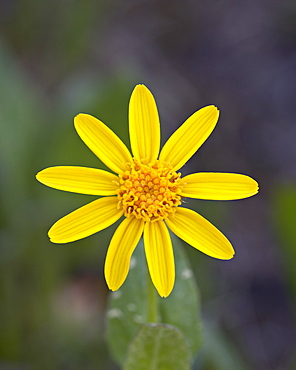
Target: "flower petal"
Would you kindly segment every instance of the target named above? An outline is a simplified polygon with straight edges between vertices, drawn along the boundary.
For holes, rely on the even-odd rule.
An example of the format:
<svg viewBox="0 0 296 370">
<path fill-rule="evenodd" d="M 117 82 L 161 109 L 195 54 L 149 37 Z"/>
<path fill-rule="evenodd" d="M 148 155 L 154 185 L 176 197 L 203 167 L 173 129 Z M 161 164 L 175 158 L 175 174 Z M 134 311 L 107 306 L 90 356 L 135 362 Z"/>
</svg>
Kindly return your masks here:
<svg viewBox="0 0 296 370">
<path fill-rule="evenodd" d="M 111 240 L 107 253 L 105 264 L 105 277 L 109 289 L 113 291 L 118 290 L 125 280 L 127 276 L 130 264 L 131 256 L 138 243 L 143 231 L 144 225 L 144 221 L 131 217 L 129 218 L 125 218 L 118 227 Z"/>
<path fill-rule="evenodd" d="M 76 130 L 80 137 L 93 153 L 107 166 L 113 171 L 117 173 L 120 173 L 126 170 L 126 162 L 132 162 L 132 158 L 128 149 L 115 133 L 103 123 L 101 121 L 90 115 L 84 114 L 79 114 L 74 118 L 74 123 Z"/>
<path fill-rule="evenodd" d="M 146 258 L 151 278 L 153 283 L 161 297 L 167 297 L 171 292 L 173 288 L 175 279 L 175 269 L 173 249 L 170 236 L 167 228 L 163 221 L 153 222 L 154 223 L 146 222 L 144 230 L 144 241 Z"/>
<path fill-rule="evenodd" d="M 117 207 L 118 201 L 117 197 L 103 197 L 92 202 L 76 210 L 57 221 L 51 228 L 48 233 L 50 240 L 55 243 L 66 243 L 78 240 L 86 237 L 106 228 L 116 222 L 123 214 L 123 210 L 119 210 Z"/>
<path fill-rule="evenodd" d="M 131 147 L 134 157 L 139 160 L 143 159 L 148 162 L 157 159 L 160 147 L 160 125 L 157 107 L 153 96 L 146 86 L 142 85 L 137 85 L 132 93 L 129 105 L 129 127 Z"/>
<path fill-rule="evenodd" d="M 182 197 L 187 197 L 210 200 L 233 200 L 246 198 L 257 194 L 258 190 L 258 183 L 250 177 L 242 174 L 226 173 L 196 173 L 184 177 L 183 179 L 185 183 L 181 193 Z"/>
<path fill-rule="evenodd" d="M 202 108 L 189 117 L 170 137 L 162 148 L 159 159 L 163 161 L 171 163 L 173 167 L 173 171 L 176 171 L 184 165 L 206 140 L 213 130 L 218 120 L 219 112 L 217 108 L 213 105 Z"/>
<path fill-rule="evenodd" d="M 220 259 L 231 259 L 235 253 L 232 246 L 226 237 L 215 227 L 208 221 L 196 212 L 192 210 L 180 207 L 176 210 L 175 215 L 165 220 L 168 226 L 176 235 L 195 248 L 212 257 Z"/>
<path fill-rule="evenodd" d="M 119 184 L 118 183 L 118 177 L 112 173 L 98 169 L 74 166 L 58 166 L 47 168 L 39 172 L 36 176 L 37 180 L 50 187 L 61 190 L 83 194 L 98 195 L 116 195 Z"/>
</svg>

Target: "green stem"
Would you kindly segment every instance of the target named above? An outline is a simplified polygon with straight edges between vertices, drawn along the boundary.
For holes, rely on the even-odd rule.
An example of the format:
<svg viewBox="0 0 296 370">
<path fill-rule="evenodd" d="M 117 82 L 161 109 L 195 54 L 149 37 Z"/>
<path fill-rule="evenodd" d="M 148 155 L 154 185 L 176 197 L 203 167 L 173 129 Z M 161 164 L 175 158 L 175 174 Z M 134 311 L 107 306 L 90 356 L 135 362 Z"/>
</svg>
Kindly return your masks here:
<svg viewBox="0 0 296 370">
<path fill-rule="evenodd" d="M 158 306 L 157 293 L 153 284 L 149 275 L 147 280 L 148 286 L 147 285 L 148 292 L 148 321 L 152 323 L 157 323 L 158 319 Z"/>
</svg>

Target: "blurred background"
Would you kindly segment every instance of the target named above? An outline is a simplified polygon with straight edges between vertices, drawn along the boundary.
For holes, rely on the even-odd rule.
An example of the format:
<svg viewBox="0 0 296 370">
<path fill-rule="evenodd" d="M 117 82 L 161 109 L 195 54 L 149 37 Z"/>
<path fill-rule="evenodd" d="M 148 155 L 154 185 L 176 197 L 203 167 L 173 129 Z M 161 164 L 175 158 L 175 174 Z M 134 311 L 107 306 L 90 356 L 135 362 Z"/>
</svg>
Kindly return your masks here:
<svg viewBox="0 0 296 370">
<path fill-rule="evenodd" d="M 66 193 L 47 188 L 35 181 L 35 173 L 46 167 L 56 165 L 76 165 L 105 168 L 78 137 L 73 126 L 73 117 L 80 112 L 92 114 L 110 126 L 128 144 L 127 111 L 130 94 L 137 83 L 145 83 L 157 99 L 162 125 L 162 143 L 192 113 L 205 105 L 216 104 L 221 112 L 218 125 L 208 140 L 183 169 L 182 174 L 203 171 L 235 172 L 248 174 L 260 182 L 261 192 L 253 198 L 230 202 L 208 202 L 189 200 L 188 205 L 213 222 L 232 242 L 236 250 L 235 259 L 225 262 L 207 257 L 188 246 L 184 248 L 190 258 L 200 290 L 205 330 L 205 346 L 194 362 L 194 369 L 217 370 L 231 369 L 272 370 L 296 369 L 296 327 L 295 323 L 296 287 L 296 121 L 296 2 L 291 0 L 249 0 L 242 2 L 231 0 L 204 1 L 200 0 L 107 0 L 0 0 L 0 154 L 1 188 L 0 209 L 1 224 L 0 235 L 0 370 L 63 369 L 119 369 L 112 360 L 105 343 L 105 311 L 108 293 L 103 274 L 104 257 L 115 226 L 84 240 L 64 245 L 50 244 L 46 232 L 57 219 L 92 200 L 91 196 Z"/>
</svg>

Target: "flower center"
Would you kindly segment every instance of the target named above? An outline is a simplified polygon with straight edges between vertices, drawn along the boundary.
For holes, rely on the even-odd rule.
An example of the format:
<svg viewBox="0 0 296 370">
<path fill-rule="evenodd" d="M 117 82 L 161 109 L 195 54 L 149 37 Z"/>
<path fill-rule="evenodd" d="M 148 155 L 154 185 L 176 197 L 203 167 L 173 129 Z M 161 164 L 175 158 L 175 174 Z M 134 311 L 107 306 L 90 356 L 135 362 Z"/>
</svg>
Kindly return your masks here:
<svg viewBox="0 0 296 370">
<path fill-rule="evenodd" d="M 143 164 L 134 158 L 133 163 L 129 164 L 130 169 L 119 175 L 120 181 L 120 185 L 118 194 L 119 206 L 123 208 L 126 217 L 134 216 L 138 219 L 152 222 L 164 219 L 175 212 L 177 207 L 181 204 L 181 198 L 180 194 L 182 189 L 182 181 L 179 174 L 171 170 L 172 167 L 167 163 L 156 160 L 148 164 Z"/>
</svg>

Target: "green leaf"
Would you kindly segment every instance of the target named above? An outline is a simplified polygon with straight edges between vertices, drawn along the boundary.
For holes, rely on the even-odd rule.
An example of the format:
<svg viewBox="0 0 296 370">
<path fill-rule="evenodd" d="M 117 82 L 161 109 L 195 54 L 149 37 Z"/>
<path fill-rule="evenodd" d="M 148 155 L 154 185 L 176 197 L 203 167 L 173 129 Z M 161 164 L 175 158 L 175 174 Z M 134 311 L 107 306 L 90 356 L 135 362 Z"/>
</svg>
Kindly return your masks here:
<svg viewBox="0 0 296 370">
<path fill-rule="evenodd" d="M 146 324 L 141 326 L 130 346 L 123 370 L 189 370 L 190 368 L 188 349 L 183 335 L 180 330 L 170 325 L 156 324 Z"/>
<path fill-rule="evenodd" d="M 188 344 L 192 358 L 201 347 L 202 339 L 202 325 L 200 315 L 200 303 L 198 287 L 194 279 L 193 272 L 189 264 L 189 262 L 177 238 L 173 237 L 175 261 L 176 267 L 176 279 L 174 289 L 168 298 L 164 299 L 159 298 L 159 306 L 161 322 L 173 325 L 179 328 L 183 333 L 188 343 Z"/>
<path fill-rule="evenodd" d="M 109 347 L 114 359 L 119 363 L 123 364 L 128 348 L 129 344 L 136 332 L 140 324 L 148 322 L 148 305 L 147 300 L 148 276 L 142 240 L 141 239 L 132 257 L 129 275 L 123 285 L 118 291 L 110 293 L 107 315 L 107 339 Z"/>
<path fill-rule="evenodd" d="M 148 316 L 149 312 L 148 291 L 151 283 L 144 254 L 143 241 L 141 240 L 134 253 L 131 262 L 130 272 L 126 281 L 119 291 L 111 293 L 108 306 L 107 317 L 107 338 L 110 350 L 114 358 L 118 363 L 123 364 L 126 356 L 129 344 L 141 324 L 149 322 Z M 193 357 L 200 347 L 201 343 L 201 325 L 199 299 L 197 287 L 194 281 L 193 274 L 186 257 L 179 244 L 179 240 L 176 238 L 173 239 L 176 267 L 176 279 L 175 286 L 171 295 L 167 298 L 160 298 L 155 289 L 156 300 L 158 307 L 158 322 L 175 326 L 182 332 L 186 340 L 190 355 Z"/>
</svg>

